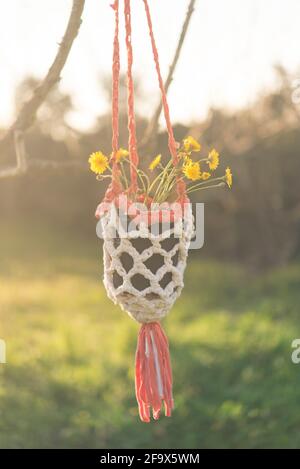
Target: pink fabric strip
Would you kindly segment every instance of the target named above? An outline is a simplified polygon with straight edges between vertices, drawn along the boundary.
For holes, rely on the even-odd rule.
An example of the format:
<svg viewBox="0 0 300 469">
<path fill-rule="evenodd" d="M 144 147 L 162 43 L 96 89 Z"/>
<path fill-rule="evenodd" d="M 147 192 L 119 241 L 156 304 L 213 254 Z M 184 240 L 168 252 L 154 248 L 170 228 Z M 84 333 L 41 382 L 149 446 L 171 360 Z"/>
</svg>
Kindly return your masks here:
<svg viewBox="0 0 300 469">
<path fill-rule="evenodd" d="M 140 419 L 145 422 L 150 422 L 150 414 L 152 409 L 154 419 L 158 419 L 161 412 L 162 404 L 165 408 L 165 415 L 170 417 L 174 406 L 172 391 L 172 373 L 168 340 L 161 326 L 157 321 L 152 323 L 146 323 L 142 325 L 139 334 L 136 354 L 135 381 L 136 395 L 139 407 Z"/>
<path fill-rule="evenodd" d="M 124 0 L 125 27 L 126 31 L 126 38 L 127 58 L 128 64 L 127 75 L 128 97 L 128 122 L 129 140 L 128 147 L 131 161 L 134 166 L 131 165 L 131 189 L 132 193 L 136 192 L 137 188 L 137 175 L 135 167 L 137 167 L 139 160 L 137 148 L 136 127 L 135 119 L 134 102 L 134 87 L 132 73 L 133 55 L 131 39 L 131 13 L 130 0 Z"/>
</svg>

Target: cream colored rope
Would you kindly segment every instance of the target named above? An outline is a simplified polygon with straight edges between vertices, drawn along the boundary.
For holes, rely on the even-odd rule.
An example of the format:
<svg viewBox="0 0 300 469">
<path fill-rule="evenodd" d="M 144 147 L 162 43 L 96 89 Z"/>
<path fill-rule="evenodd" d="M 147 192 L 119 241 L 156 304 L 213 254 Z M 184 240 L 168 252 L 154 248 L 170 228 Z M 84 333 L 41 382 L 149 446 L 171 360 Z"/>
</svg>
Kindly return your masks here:
<svg viewBox="0 0 300 469">
<path fill-rule="evenodd" d="M 190 206 L 184 219 L 185 227 L 182 220 L 177 221 L 171 229 L 157 236 L 153 235 L 147 226 L 139 227 L 140 231 L 129 232 L 126 238 L 121 237 L 116 239 L 114 235 L 116 226 L 116 220 L 111 211 L 107 212 L 102 219 L 102 225 L 104 241 L 104 282 L 109 298 L 122 307 L 132 318 L 141 323 L 145 323 L 160 320 L 168 313 L 175 301 L 180 296 L 183 286 L 183 276 L 186 265 L 188 250 L 193 233 L 193 218 Z M 148 246 L 141 252 L 135 248 L 136 237 L 148 240 Z M 174 238 L 174 246 L 169 250 L 170 246 L 166 249 L 165 245 L 175 232 L 178 237 Z M 154 260 L 153 256 L 161 261 L 156 271 L 148 266 Z M 124 253 L 131 262 L 130 269 L 124 267 Z M 141 290 L 135 287 L 137 282 L 146 287 Z"/>
</svg>

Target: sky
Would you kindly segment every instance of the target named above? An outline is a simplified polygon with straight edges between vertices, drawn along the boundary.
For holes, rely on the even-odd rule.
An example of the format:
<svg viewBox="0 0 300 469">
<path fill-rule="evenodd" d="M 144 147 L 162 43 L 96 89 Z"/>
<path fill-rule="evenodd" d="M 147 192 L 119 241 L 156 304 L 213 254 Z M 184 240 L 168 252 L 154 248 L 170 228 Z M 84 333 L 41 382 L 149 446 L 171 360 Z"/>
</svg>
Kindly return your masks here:
<svg viewBox="0 0 300 469">
<path fill-rule="evenodd" d="M 169 94 L 172 121 L 185 123 L 202 120 L 211 106 L 235 109 L 250 105 L 258 94 L 276 86 L 273 64 L 280 63 L 297 78 L 300 62 L 299 50 L 300 38 L 299 20 L 300 16 L 300 0 L 196 0 L 196 7 Z M 0 83 L 0 126 L 7 125 L 14 119 L 14 92 L 17 84 L 29 74 L 41 79 L 46 73 L 55 55 L 66 25 L 72 1 L 66 0 L 0 0 L 2 4 L 0 22 L 0 64 L 1 68 Z M 111 66 L 113 27 L 113 11 L 109 6 L 112 0 L 86 0 L 82 26 L 62 74 L 61 90 L 72 94 L 75 110 L 70 117 L 70 124 L 82 130 L 92 127 L 96 117 L 107 111 L 107 98 L 99 86 L 99 78 L 110 74 Z M 132 0 L 132 37 L 134 52 L 134 75 L 140 79 L 144 95 L 141 111 L 150 118 L 159 97 L 142 0 Z M 189 0 L 149 0 L 163 75 L 167 74 L 169 64 L 173 56 Z M 126 60 L 124 47 L 121 48 L 123 71 Z M 124 44 L 124 32 L 122 27 L 120 41 Z"/>
</svg>

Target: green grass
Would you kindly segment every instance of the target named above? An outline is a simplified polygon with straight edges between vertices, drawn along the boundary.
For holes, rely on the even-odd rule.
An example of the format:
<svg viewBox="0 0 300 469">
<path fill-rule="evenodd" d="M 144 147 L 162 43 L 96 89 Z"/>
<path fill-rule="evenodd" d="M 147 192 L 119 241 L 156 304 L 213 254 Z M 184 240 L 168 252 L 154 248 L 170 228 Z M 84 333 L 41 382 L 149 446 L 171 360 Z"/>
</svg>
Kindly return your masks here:
<svg viewBox="0 0 300 469">
<path fill-rule="evenodd" d="M 0 365 L 0 448 L 15 448 L 231 448 L 300 447 L 300 367 L 291 363 L 291 341 L 299 336 L 300 266 L 294 265 L 273 273 L 252 277 L 238 268 L 211 263 L 190 262 L 186 274 L 186 288 L 164 324 L 170 340 L 174 375 L 175 412 L 172 418 L 146 424 L 139 422 L 134 393 L 134 357 L 138 326 L 108 300 L 101 282 L 101 251 L 97 241 L 92 243 L 65 233 L 55 233 L 51 227 L 21 229 L 17 226 L 9 226 L 0 233 L 0 336 L 7 342 L 7 365 Z"/>
</svg>

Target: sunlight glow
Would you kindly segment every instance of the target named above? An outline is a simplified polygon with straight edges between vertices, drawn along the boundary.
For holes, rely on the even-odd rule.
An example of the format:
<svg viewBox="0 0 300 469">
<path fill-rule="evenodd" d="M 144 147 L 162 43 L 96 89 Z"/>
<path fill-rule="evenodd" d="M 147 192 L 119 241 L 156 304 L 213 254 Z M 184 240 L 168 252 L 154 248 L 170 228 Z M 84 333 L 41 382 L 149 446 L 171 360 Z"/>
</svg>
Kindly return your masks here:
<svg viewBox="0 0 300 469">
<path fill-rule="evenodd" d="M 293 73 L 295 79 L 299 59 L 296 46 L 300 41 L 300 31 L 298 23 L 300 15 L 300 1 L 288 0 L 283 4 L 280 0 L 213 0 L 198 0 L 192 22 L 170 92 L 170 105 L 173 121 L 189 122 L 203 118 L 211 106 L 223 106 L 233 108 L 244 106 L 252 101 L 260 90 L 274 86 L 273 64 L 280 63 Z M 30 74 L 40 78 L 44 76 L 55 53 L 65 27 L 72 0 L 9 0 L 3 7 L 0 19 L 0 35 L 2 47 L 0 51 L 1 74 L 0 87 L 0 125 L 6 125 L 13 120 L 14 113 L 14 93 L 16 85 L 26 76 Z M 92 125 L 96 117 L 107 110 L 109 104 L 99 85 L 99 80 L 103 74 L 109 75 L 112 51 L 113 17 L 109 4 L 112 0 L 88 0 L 84 11 L 82 27 L 63 73 L 62 89 L 72 94 L 76 111 L 70 116 L 70 123 L 79 128 L 86 129 Z M 158 99 L 158 93 L 142 2 L 133 2 L 133 43 L 135 56 L 134 71 L 141 83 L 145 98 L 140 110 L 145 116 L 150 116 Z M 189 0 L 166 0 L 162 1 L 150 0 L 154 24 L 163 72 L 165 76 L 175 48 Z M 122 68 L 126 62 L 123 54 Z"/>
</svg>

